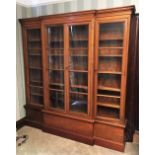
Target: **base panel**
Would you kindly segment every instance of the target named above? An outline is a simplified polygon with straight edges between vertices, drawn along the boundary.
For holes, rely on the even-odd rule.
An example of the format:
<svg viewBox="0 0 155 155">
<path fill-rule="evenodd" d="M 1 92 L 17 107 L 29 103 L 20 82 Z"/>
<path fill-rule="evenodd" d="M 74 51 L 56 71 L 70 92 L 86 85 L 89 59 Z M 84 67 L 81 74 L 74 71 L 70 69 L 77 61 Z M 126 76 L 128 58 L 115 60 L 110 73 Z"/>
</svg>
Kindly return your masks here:
<svg viewBox="0 0 155 155">
<path fill-rule="evenodd" d="M 91 145 L 97 145 L 109 148 L 115 150 L 123 152 L 125 146 L 124 139 L 125 133 L 124 135 L 125 125 L 116 124 L 116 122 L 111 123 L 102 121 L 86 119 L 85 120 L 81 119 L 81 121 L 79 118 L 77 119 L 61 115 L 62 116 L 50 113 L 42 112 L 38 110 L 34 110 L 38 117 L 39 115 L 39 119 L 35 116 L 30 114 L 35 112 L 32 109 L 27 109 L 27 112 L 29 117 L 26 117 L 25 122 L 26 125 L 28 125 L 41 129 L 45 132 L 51 133 L 56 135 L 74 140 Z"/>
<path fill-rule="evenodd" d="M 112 149 L 123 152 L 124 150 L 125 145 L 124 140 L 124 135 L 125 137 L 124 131 L 124 127 L 119 125 L 119 126 L 111 124 L 108 124 L 103 122 L 101 123 L 95 123 L 94 128 L 94 142 L 97 146 L 98 145 Z"/>
</svg>

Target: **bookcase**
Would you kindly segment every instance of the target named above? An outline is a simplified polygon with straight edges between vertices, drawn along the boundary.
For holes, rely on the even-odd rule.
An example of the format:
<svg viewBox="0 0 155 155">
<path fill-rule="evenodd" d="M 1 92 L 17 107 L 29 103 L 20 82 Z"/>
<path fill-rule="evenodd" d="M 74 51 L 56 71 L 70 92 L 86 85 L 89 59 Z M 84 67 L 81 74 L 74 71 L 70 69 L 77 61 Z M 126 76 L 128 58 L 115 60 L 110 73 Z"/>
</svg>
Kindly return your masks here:
<svg viewBox="0 0 155 155">
<path fill-rule="evenodd" d="M 135 9 L 133 5 L 127 7 L 115 8 L 111 9 L 87 11 L 63 14 L 44 16 L 20 20 L 22 25 L 24 54 L 25 70 L 26 97 L 27 101 L 26 108 L 26 124 L 38 127 L 45 131 L 92 145 L 95 144 L 121 151 L 123 151 L 125 143 L 124 143 L 126 120 L 125 114 L 126 94 L 127 69 L 128 59 L 128 50 L 130 34 L 130 26 Z"/>
</svg>

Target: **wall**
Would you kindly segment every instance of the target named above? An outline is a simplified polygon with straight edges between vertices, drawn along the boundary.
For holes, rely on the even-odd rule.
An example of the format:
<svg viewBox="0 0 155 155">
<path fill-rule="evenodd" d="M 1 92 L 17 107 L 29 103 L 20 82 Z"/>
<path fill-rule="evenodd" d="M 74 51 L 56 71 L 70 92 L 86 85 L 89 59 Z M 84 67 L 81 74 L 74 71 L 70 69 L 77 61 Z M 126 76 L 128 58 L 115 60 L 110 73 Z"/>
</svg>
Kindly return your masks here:
<svg viewBox="0 0 155 155">
<path fill-rule="evenodd" d="M 79 11 L 88 10 L 98 9 L 102 9 L 116 7 L 131 5 L 135 5 L 136 7 L 137 12 L 139 11 L 139 7 L 138 0 L 74 0 L 66 2 L 54 4 L 42 5 L 44 6 L 31 7 L 27 8 L 19 5 L 16 5 L 17 11 L 16 15 L 17 25 L 17 36 L 16 40 L 17 44 L 16 46 L 17 50 L 16 52 L 17 60 L 17 101 L 16 105 L 17 111 L 17 115 L 16 119 L 18 120 L 24 117 L 25 115 L 25 111 L 23 107 L 24 104 L 25 106 L 25 94 L 24 79 L 24 75 L 23 56 L 22 42 L 21 33 L 21 27 L 19 22 L 18 21 L 19 18 L 33 17 L 37 16 L 53 14 L 63 13 Z"/>
<path fill-rule="evenodd" d="M 27 9 L 26 8 L 19 5 L 16 5 L 16 120 L 18 120 L 24 117 L 25 115 L 25 111 L 23 105 L 25 105 L 25 93 L 24 76 L 24 69 L 23 58 L 23 54 L 22 41 L 21 28 L 20 24 L 18 20 L 20 18 L 26 18 L 26 13 Z"/>
<path fill-rule="evenodd" d="M 53 14 L 62 13 L 78 11 L 88 10 L 97 9 L 103 9 L 107 8 L 123 6 L 132 5 L 136 5 L 137 12 L 139 9 L 139 5 L 137 0 L 72 0 L 67 2 L 54 4 L 46 5 L 36 7 L 32 7 L 27 9 L 27 17 L 33 17 L 37 16 Z"/>
</svg>

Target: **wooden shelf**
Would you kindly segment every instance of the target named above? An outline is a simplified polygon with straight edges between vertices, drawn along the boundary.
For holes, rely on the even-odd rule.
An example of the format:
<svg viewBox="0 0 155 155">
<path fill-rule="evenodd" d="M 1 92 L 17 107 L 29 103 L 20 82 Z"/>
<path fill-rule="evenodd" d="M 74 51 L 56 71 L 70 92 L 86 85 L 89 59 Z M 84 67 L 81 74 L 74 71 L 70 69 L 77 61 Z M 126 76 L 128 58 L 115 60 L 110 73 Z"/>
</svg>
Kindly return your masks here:
<svg viewBox="0 0 155 155">
<path fill-rule="evenodd" d="M 41 42 L 41 40 L 39 39 L 30 39 L 32 40 L 28 40 L 28 42 Z"/>
<path fill-rule="evenodd" d="M 98 71 L 99 74 L 116 74 L 121 75 L 123 73 L 121 72 L 108 71 Z"/>
<path fill-rule="evenodd" d="M 73 48 L 69 48 L 69 50 L 88 50 L 88 48 L 86 47 L 77 47 Z"/>
<path fill-rule="evenodd" d="M 70 85 L 71 88 L 77 88 L 88 89 L 88 86 L 80 85 Z"/>
<path fill-rule="evenodd" d="M 38 109 L 43 108 L 43 103 L 41 102 L 32 102 L 31 100 L 30 105 L 40 108 Z"/>
<path fill-rule="evenodd" d="M 74 91 L 70 91 L 71 94 L 77 94 L 84 95 L 88 95 L 88 93 L 78 92 Z"/>
<path fill-rule="evenodd" d="M 28 68 L 33 69 L 42 70 L 42 68 L 40 67 L 35 67 L 31 66 Z"/>
<path fill-rule="evenodd" d="M 100 38 L 99 42 L 100 41 L 123 41 L 123 38 Z"/>
<path fill-rule="evenodd" d="M 88 41 L 88 39 L 73 39 L 71 40 L 69 41 L 71 42 L 75 42 L 73 41 L 77 42 L 84 41 Z"/>
<path fill-rule="evenodd" d="M 106 113 L 108 112 L 104 113 L 101 112 L 96 115 L 98 115 L 97 118 L 102 119 L 109 121 L 119 121 L 119 114 L 115 113 L 116 112 Z M 117 108 L 116 110 L 118 110 Z"/>
<path fill-rule="evenodd" d="M 88 71 L 84 70 L 70 70 L 70 72 L 79 72 L 84 73 L 88 73 Z"/>
<path fill-rule="evenodd" d="M 64 90 L 58 89 L 49 88 L 49 90 L 53 91 L 64 92 Z"/>
<path fill-rule="evenodd" d="M 48 51 L 52 51 L 59 50 L 64 50 L 64 48 L 59 47 L 56 47 L 52 48 L 47 48 Z"/>
<path fill-rule="evenodd" d="M 42 83 L 42 81 L 34 80 L 30 80 L 30 82 L 41 83 Z"/>
<path fill-rule="evenodd" d="M 97 96 L 102 97 L 117 98 L 120 99 L 120 96 L 114 95 L 107 95 L 97 94 Z"/>
<path fill-rule="evenodd" d="M 64 86 L 64 84 L 62 83 L 48 83 L 51 85 L 60 86 Z"/>
<path fill-rule="evenodd" d="M 41 51 L 41 48 L 28 48 L 28 50 L 39 51 L 37 50 Z"/>
<path fill-rule="evenodd" d="M 64 69 L 58 69 L 48 68 L 48 70 L 60 71 L 64 71 Z"/>
<path fill-rule="evenodd" d="M 105 107 L 113 108 L 120 109 L 120 105 L 119 104 L 107 103 L 97 102 L 97 105 Z"/>
<path fill-rule="evenodd" d="M 49 54 L 49 56 L 64 56 L 64 54 Z"/>
<path fill-rule="evenodd" d="M 99 55 L 99 57 L 116 57 L 121 58 L 123 56 L 121 55 Z"/>
<path fill-rule="evenodd" d="M 41 56 L 41 53 L 29 53 L 30 56 Z"/>
<path fill-rule="evenodd" d="M 55 43 L 56 42 L 64 42 L 64 40 L 49 40 L 49 42 Z"/>
<path fill-rule="evenodd" d="M 72 57 L 88 57 L 88 55 L 69 55 Z"/>
<path fill-rule="evenodd" d="M 41 86 L 29 85 L 31 87 L 42 89 L 44 87 Z"/>
<path fill-rule="evenodd" d="M 119 108 L 114 108 L 101 105 L 98 105 L 98 112 L 97 113 L 98 117 L 103 118 L 110 119 L 108 120 L 113 119 L 119 119 Z M 106 108 L 104 110 L 100 107 Z"/>
<path fill-rule="evenodd" d="M 123 47 L 99 47 L 99 49 L 123 49 Z"/>
<path fill-rule="evenodd" d="M 122 89 L 116 88 L 106 87 L 102 86 L 98 86 L 98 89 L 103 90 L 113 91 L 120 92 L 121 90 Z"/>
<path fill-rule="evenodd" d="M 31 95 L 38 96 L 43 96 L 43 94 L 35 93 L 30 92 Z"/>
</svg>

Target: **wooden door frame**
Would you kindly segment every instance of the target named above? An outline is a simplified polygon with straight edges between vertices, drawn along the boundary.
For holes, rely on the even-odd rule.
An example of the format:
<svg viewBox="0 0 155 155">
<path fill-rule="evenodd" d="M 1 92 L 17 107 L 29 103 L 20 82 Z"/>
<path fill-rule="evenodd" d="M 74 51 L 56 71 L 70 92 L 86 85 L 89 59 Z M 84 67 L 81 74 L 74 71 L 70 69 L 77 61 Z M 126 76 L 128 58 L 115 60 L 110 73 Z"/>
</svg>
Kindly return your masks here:
<svg viewBox="0 0 155 155">
<path fill-rule="evenodd" d="M 92 20 L 87 21 L 85 20 L 80 21 L 72 20 L 72 22 L 69 22 L 67 25 L 67 27 L 68 31 L 67 29 L 68 35 L 69 35 L 69 26 L 74 25 L 88 25 L 88 87 L 87 104 L 88 104 L 87 107 L 87 114 L 82 113 L 78 112 L 74 112 L 70 111 L 69 98 L 70 95 L 68 95 L 68 112 L 67 110 L 68 114 L 69 114 L 81 117 L 91 118 L 93 117 L 92 114 L 93 108 L 92 110 L 93 105 L 92 107 L 93 102 L 92 93 L 93 75 L 93 46 L 92 47 L 94 36 L 94 21 Z M 68 89 L 68 94 L 69 92 L 69 87 L 70 89 L 69 82 L 69 69 L 67 66 L 68 78 L 68 85 L 67 83 L 68 87 L 67 87 Z M 69 54 L 70 56 L 69 49 L 69 36 L 68 37 L 68 45 L 67 49 L 68 61 L 69 59 Z M 68 67 L 69 65 L 69 60 L 68 62 Z"/>
<path fill-rule="evenodd" d="M 40 21 L 29 21 L 25 22 L 21 22 L 22 26 L 22 36 L 23 34 L 22 41 L 23 45 L 24 61 L 24 66 L 25 78 L 25 82 L 26 98 L 26 102 L 27 106 L 40 107 L 40 108 L 43 107 L 44 103 L 44 101 L 43 101 L 43 105 L 35 104 L 31 103 L 30 100 L 30 87 L 29 89 L 30 81 L 30 76 L 29 61 L 28 43 L 28 36 L 27 31 L 30 30 L 36 29 L 40 29 L 40 36 L 41 34 L 42 36 L 41 31 Z M 42 74 L 42 84 L 44 83 L 43 74 L 43 63 L 41 60 Z M 42 45 L 41 47 L 41 52 L 42 50 Z M 44 100 L 44 94 L 43 96 L 43 100 Z M 41 39 L 41 36 L 40 37 Z M 41 56 L 42 58 L 42 55 Z"/>
<path fill-rule="evenodd" d="M 63 33 L 65 32 L 64 23 L 60 22 L 56 23 L 54 22 L 50 23 L 52 22 L 46 22 L 42 21 L 41 23 L 42 37 L 42 42 L 43 48 L 42 46 L 43 61 L 44 80 L 45 79 L 44 85 L 44 89 L 45 101 L 44 99 L 45 110 L 50 110 L 60 113 L 58 112 L 66 113 L 66 99 L 65 95 L 64 96 L 64 109 L 60 109 L 51 107 L 50 104 L 49 93 L 50 95 L 49 90 L 49 72 L 48 61 L 47 44 L 48 39 L 47 36 L 47 27 L 49 27 L 55 25 L 62 25 L 64 29 Z M 64 57 L 64 75 L 65 75 L 65 55 Z M 64 85 L 64 93 L 65 94 L 65 90 L 66 88 L 65 89 L 66 86 Z M 64 83 L 65 84 L 65 76 L 64 77 Z M 65 53 L 65 47 L 64 48 L 64 55 Z M 65 46 L 65 44 L 63 45 Z M 65 34 L 64 35 L 65 37 Z"/>
<path fill-rule="evenodd" d="M 93 42 L 94 36 L 94 19 L 89 17 L 88 19 L 78 18 L 71 19 L 68 17 L 63 17 L 61 18 L 56 20 L 52 20 L 52 18 L 48 19 L 43 19 L 41 22 L 42 37 L 42 41 L 43 69 L 45 82 L 44 85 L 44 92 L 45 100 L 44 98 L 45 109 L 54 111 L 56 113 L 64 112 L 64 114 L 69 115 L 73 115 L 81 117 L 91 118 L 93 117 L 92 114 L 93 104 L 92 106 L 93 100 L 91 99 L 92 97 L 92 93 L 93 73 L 93 46 L 91 46 L 95 43 Z M 88 110 L 87 114 L 78 113 L 69 111 L 69 74 L 68 70 L 69 62 L 69 25 L 73 25 L 74 24 L 79 25 L 88 24 L 89 26 L 88 33 L 89 31 L 88 41 L 89 39 L 88 48 L 89 56 L 88 61 L 89 59 L 88 76 L 89 80 L 88 81 L 88 87 L 89 85 L 88 94 Z M 61 23 L 64 27 L 64 76 L 65 89 L 64 93 L 65 95 L 64 100 L 65 100 L 64 104 L 65 106 L 64 111 L 56 109 L 57 108 L 51 108 L 49 105 L 49 101 L 48 82 L 49 84 L 48 78 L 48 74 L 47 70 L 48 66 L 47 53 L 46 49 L 47 43 L 47 36 L 46 27 L 51 25 L 61 25 Z"/>
<path fill-rule="evenodd" d="M 94 115 L 96 119 L 106 120 L 120 122 L 125 123 L 125 107 L 126 89 L 127 73 L 128 55 L 128 47 L 129 39 L 130 21 L 130 17 L 129 15 L 125 15 L 123 16 L 116 16 L 100 18 L 96 18 L 95 25 L 95 59 L 95 63 L 94 72 L 95 70 L 94 77 L 94 84 L 95 82 L 94 91 L 95 96 L 94 99 Z M 122 22 L 126 25 L 124 25 L 123 48 L 122 55 L 123 53 L 122 62 L 122 67 L 121 84 L 121 90 L 120 94 L 121 98 L 120 101 L 120 106 L 119 119 L 104 118 L 99 116 L 97 116 L 97 93 L 98 77 L 97 73 L 98 67 L 98 50 L 99 44 L 98 46 L 99 38 L 99 24 L 110 23 L 116 23 L 118 22 Z"/>
</svg>

